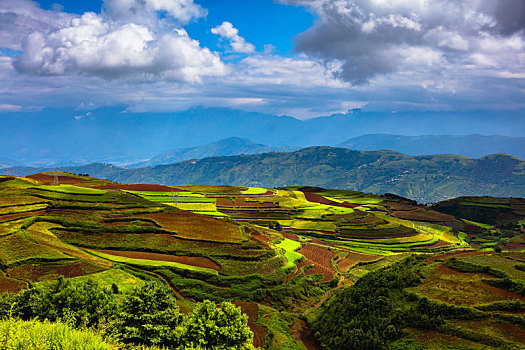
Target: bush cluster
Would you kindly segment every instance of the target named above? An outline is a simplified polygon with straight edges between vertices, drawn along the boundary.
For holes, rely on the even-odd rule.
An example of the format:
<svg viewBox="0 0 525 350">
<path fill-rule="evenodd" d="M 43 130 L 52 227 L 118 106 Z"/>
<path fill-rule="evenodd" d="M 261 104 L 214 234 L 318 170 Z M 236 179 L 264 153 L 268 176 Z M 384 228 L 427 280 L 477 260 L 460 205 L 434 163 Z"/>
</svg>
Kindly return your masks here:
<svg viewBox="0 0 525 350">
<path fill-rule="evenodd" d="M 44 329 L 55 329 L 62 326 L 48 326 L 52 322 L 73 329 L 77 328 L 84 329 L 90 328 L 92 333 L 96 332 L 108 339 L 115 339 L 123 346 L 152 346 L 168 349 L 224 349 L 253 350 L 253 334 L 247 325 L 247 316 L 242 314 L 240 309 L 227 302 L 218 304 L 207 300 L 197 304 L 192 313 L 188 315 L 181 314 L 172 292 L 168 287 L 152 282 L 147 282 L 128 295 L 116 297 L 113 290 L 100 287 L 97 283 L 90 280 L 83 282 L 72 282 L 61 278 L 49 285 L 32 288 L 13 295 L 4 294 L 0 296 L 0 318 L 22 325 L 34 333 L 34 327 L 38 326 Z M 17 337 L 30 339 L 22 333 Z M 39 325 L 38 320 L 46 322 Z"/>
</svg>

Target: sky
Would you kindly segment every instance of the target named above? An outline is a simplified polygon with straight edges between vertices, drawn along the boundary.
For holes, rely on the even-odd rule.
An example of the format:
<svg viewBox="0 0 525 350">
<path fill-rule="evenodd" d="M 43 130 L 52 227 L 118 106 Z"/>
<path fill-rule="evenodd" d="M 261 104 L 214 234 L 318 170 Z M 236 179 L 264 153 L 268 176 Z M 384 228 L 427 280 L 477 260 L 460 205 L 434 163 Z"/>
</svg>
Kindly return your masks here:
<svg viewBox="0 0 525 350">
<path fill-rule="evenodd" d="M 225 107 L 305 119 L 358 109 L 373 112 L 476 112 L 495 115 L 499 112 L 514 114 L 516 123 L 525 119 L 525 0 L 193 0 L 40 0 L 0 0 L 0 113 L 38 111 L 48 108 L 70 108 L 80 117 L 97 108 L 121 106 L 124 112 L 162 112 L 181 111 L 193 107 Z"/>
</svg>

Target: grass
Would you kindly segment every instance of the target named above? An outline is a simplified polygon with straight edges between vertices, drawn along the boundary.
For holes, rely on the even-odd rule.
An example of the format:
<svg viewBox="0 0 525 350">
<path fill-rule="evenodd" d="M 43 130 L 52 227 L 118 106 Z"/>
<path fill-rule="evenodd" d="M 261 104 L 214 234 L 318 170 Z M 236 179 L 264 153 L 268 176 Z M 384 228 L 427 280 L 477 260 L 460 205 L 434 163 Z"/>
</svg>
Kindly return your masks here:
<svg viewBox="0 0 525 350">
<path fill-rule="evenodd" d="M 490 229 L 494 229 L 495 227 L 491 225 L 486 224 L 473 221 L 469 220 L 463 219 L 463 221 L 479 226 L 483 228 Z"/>
<path fill-rule="evenodd" d="M 71 349 L 82 350 L 110 350 L 115 348 L 104 341 L 102 337 L 89 330 L 77 330 L 66 324 L 60 322 L 52 323 L 48 321 L 40 322 L 36 320 L 28 321 L 9 319 L 0 320 L 0 348 L 4 349 L 35 350 L 67 350 Z"/>
<path fill-rule="evenodd" d="M 125 294 L 130 292 L 136 287 L 138 287 L 144 284 L 143 280 L 126 271 L 118 266 L 115 267 L 115 268 L 101 272 L 84 276 L 76 277 L 71 280 L 78 281 L 86 281 L 90 279 L 98 283 L 99 286 L 105 288 L 111 288 L 112 284 L 116 284 L 118 287 L 120 292 Z"/>
<path fill-rule="evenodd" d="M 468 262 L 474 264 L 484 266 L 489 266 L 494 269 L 502 271 L 514 279 L 520 279 L 525 281 L 525 271 L 519 270 L 514 267 L 515 266 L 522 263 L 515 260 L 510 259 L 498 254 L 491 254 L 489 255 L 469 256 L 460 258 L 460 260 Z"/>
<path fill-rule="evenodd" d="M 301 254 L 295 251 L 301 248 L 301 243 L 290 239 L 284 238 L 280 243 L 275 246 L 283 250 L 284 250 L 284 255 L 287 261 L 286 265 L 281 268 L 283 269 L 287 269 L 295 265 L 298 260 L 299 260 L 304 256 Z"/>
<path fill-rule="evenodd" d="M 241 194 L 248 195 L 257 195 L 265 193 L 268 191 L 266 188 L 249 187 L 245 190 L 241 191 Z"/>
<path fill-rule="evenodd" d="M 160 261 L 156 260 L 138 259 L 130 258 L 119 256 L 107 254 L 90 250 L 87 250 L 89 253 L 114 262 L 127 264 L 134 265 L 154 267 L 172 267 L 180 269 L 194 271 L 211 274 L 217 275 L 219 273 L 215 270 L 201 267 L 194 266 L 173 262 Z"/>
<path fill-rule="evenodd" d="M 99 195 L 103 195 L 108 192 L 105 190 L 89 188 L 84 187 L 80 187 L 72 185 L 63 184 L 58 186 L 42 185 L 37 188 L 39 189 L 54 192 L 65 193 L 70 194 Z"/>
<path fill-rule="evenodd" d="M 72 260 L 73 258 L 59 250 L 48 246 L 39 244 L 32 240 L 23 230 L 20 230 L 13 234 L 0 238 L 0 262 L 5 266 L 11 266 L 18 265 L 32 261 L 53 261 Z"/>
</svg>

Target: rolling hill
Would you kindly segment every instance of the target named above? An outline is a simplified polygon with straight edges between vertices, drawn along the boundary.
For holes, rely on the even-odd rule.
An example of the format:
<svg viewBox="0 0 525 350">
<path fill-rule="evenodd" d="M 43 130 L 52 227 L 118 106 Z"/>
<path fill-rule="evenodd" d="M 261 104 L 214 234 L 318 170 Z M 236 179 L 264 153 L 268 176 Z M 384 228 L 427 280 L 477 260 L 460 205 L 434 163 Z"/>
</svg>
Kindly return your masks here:
<svg viewBox="0 0 525 350">
<path fill-rule="evenodd" d="M 91 175 L 124 183 L 201 184 L 277 187 L 296 185 L 305 185 L 339 189 L 348 189 L 380 194 L 389 192 L 416 200 L 421 203 L 434 202 L 460 196 L 525 196 L 525 161 L 505 154 L 495 154 L 476 159 L 463 156 L 447 155 L 411 156 L 392 151 L 354 151 L 342 148 L 322 147 L 312 147 L 293 152 L 215 157 L 164 165 L 134 169 L 125 169 L 109 164 L 96 163 L 84 166 L 61 168 L 66 171 Z M 18 175 L 25 175 L 51 169 L 41 168 L 17 168 L 13 171 Z"/>
<path fill-rule="evenodd" d="M 496 153 L 506 153 L 520 158 L 525 160 L 525 137 L 512 137 L 496 135 L 491 136 L 473 135 L 434 135 L 408 136 L 384 134 L 367 134 L 350 139 L 337 145 L 337 147 L 343 147 L 349 149 L 370 151 L 375 150 L 388 149 L 410 155 L 453 154 L 463 155 L 476 158 Z"/>
<path fill-rule="evenodd" d="M 308 186 L 296 186 L 283 188 L 200 185 L 167 186 L 155 184 L 125 184 L 60 171 L 34 174 L 24 177 L 0 176 L 0 317 L 4 323 L 11 315 L 29 321 L 86 315 L 82 291 L 96 291 L 119 304 L 131 296 L 132 291 L 152 283 L 163 284 L 183 313 L 191 315 L 202 300 L 231 301 L 247 315 L 247 324 L 253 332 L 253 345 L 265 349 L 313 350 L 326 349 L 442 349 L 451 344 L 468 348 L 523 348 L 525 341 L 523 326 L 525 311 L 525 256 L 521 250 L 525 249 L 525 200 L 482 197 L 460 198 L 431 207 L 391 194 L 379 195 L 347 190 L 333 190 Z M 489 224 L 476 222 L 433 209 L 460 208 L 452 211 L 474 218 L 473 213 L 496 208 Z M 112 318 L 124 315 L 113 305 L 103 312 Z M 151 319 L 149 308 L 137 313 L 137 318 Z M 86 316 L 100 316 L 96 303 Z M 54 313 L 46 314 L 46 306 L 52 303 Z M 133 342 L 146 340 L 134 335 Z M 60 185 L 53 184 L 55 174 Z"/>
</svg>

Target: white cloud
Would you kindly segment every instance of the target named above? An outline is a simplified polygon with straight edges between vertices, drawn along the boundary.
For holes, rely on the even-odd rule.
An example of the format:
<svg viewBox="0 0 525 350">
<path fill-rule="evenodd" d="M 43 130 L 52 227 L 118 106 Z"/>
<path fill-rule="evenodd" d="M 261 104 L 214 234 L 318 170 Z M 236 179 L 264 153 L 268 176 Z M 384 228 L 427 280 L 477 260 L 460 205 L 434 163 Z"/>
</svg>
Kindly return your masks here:
<svg viewBox="0 0 525 350">
<path fill-rule="evenodd" d="M 221 38 L 229 40 L 231 48 L 234 52 L 245 53 L 251 53 L 255 52 L 255 46 L 252 44 L 247 42 L 243 37 L 239 36 L 239 30 L 233 27 L 232 23 L 225 21 L 219 26 L 212 28 L 211 31 L 214 34 L 221 36 Z"/>
<path fill-rule="evenodd" d="M 489 64 L 495 71 L 488 74 L 502 76 L 497 72 L 508 71 L 517 74 L 525 69 L 524 64 L 518 62 L 517 57 L 524 52 L 525 24 L 525 2 L 521 0 L 500 1 L 496 0 L 443 0 L 437 1 L 415 0 L 279 0 L 284 3 L 307 7 L 319 17 L 314 25 L 296 38 L 296 51 L 327 61 L 338 60 L 342 62 L 341 77 L 355 85 L 365 84 L 380 76 L 412 71 L 419 74 L 421 80 L 429 79 L 436 72 L 447 77 L 466 66 L 482 62 L 483 67 Z M 472 76 L 487 75 L 485 68 L 475 69 L 470 68 Z M 421 69 L 425 65 L 429 68 L 428 73 Z"/>
<path fill-rule="evenodd" d="M 15 58 L 14 65 L 18 71 L 29 74 L 46 75 L 59 75 L 77 73 L 98 76 L 111 79 L 122 77 L 140 81 L 147 81 L 153 79 L 165 79 L 171 81 L 192 83 L 201 81 L 202 77 L 226 74 L 226 68 L 217 54 L 204 47 L 190 37 L 185 30 L 162 18 L 156 11 L 165 11 L 174 18 L 186 22 L 192 18 L 203 15 L 203 10 L 190 0 L 105 0 L 105 6 L 108 12 L 99 14 L 87 13 L 70 19 L 67 24 L 63 23 L 60 28 L 43 31 L 37 30 L 28 35 L 22 43 L 23 54 Z M 139 18 L 148 20 L 134 20 Z M 140 10 L 140 15 L 135 13 Z"/>
<path fill-rule="evenodd" d="M 22 110 L 22 106 L 10 104 L 0 103 L 0 111 L 5 112 L 13 112 Z"/>
</svg>

